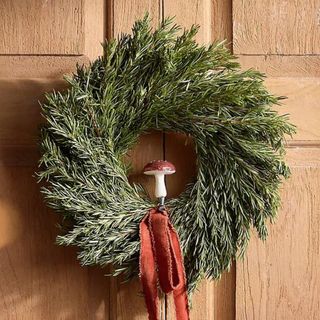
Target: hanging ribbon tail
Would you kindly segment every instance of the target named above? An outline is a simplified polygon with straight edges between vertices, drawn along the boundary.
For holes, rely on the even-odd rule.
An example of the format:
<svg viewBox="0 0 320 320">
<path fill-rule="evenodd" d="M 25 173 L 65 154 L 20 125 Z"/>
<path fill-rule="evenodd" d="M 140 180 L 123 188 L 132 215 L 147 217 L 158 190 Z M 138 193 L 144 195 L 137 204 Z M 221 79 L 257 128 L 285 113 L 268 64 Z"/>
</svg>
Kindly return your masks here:
<svg viewBox="0 0 320 320">
<path fill-rule="evenodd" d="M 183 262 L 183 258 L 177 234 L 169 219 L 166 211 L 159 212 L 155 209 L 151 209 L 140 224 L 140 239 L 141 243 L 140 252 L 140 276 L 148 312 L 149 316 L 149 320 L 159 320 L 159 302 L 157 286 L 158 281 L 163 292 L 168 293 L 173 292 L 177 320 L 189 320 L 189 315 L 188 302 L 186 290 L 186 281 Z"/>
<path fill-rule="evenodd" d="M 140 277 L 143 289 L 144 295 L 149 317 L 149 320 L 159 320 L 159 315 L 158 308 L 159 302 L 157 284 L 157 279 L 156 266 L 155 259 L 153 254 L 152 241 L 151 235 L 148 228 L 148 224 L 149 214 L 140 222 Z"/>
</svg>

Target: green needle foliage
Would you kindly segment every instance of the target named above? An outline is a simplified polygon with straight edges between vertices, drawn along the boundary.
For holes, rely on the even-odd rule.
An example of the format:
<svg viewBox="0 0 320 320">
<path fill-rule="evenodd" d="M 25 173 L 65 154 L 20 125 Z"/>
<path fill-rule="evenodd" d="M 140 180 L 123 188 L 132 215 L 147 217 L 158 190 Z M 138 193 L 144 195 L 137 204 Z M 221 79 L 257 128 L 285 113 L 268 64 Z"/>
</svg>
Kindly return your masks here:
<svg viewBox="0 0 320 320">
<path fill-rule="evenodd" d="M 222 43 L 215 43 L 207 47 L 197 44 L 194 39 L 198 28 L 194 27 L 179 34 L 180 28 L 167 18 L 156 31 L 151 30 L 149 17 L 134 23 L 132 35 L 122 35 L 120 39 L 104 43 L 104 55 L 88 66 L 78 66 L 76 72 L 68 81 L 69 89 L 63 93 L 57 92 L 48 94 L 42 109 L 46 124 L 42 129 L 41 138 L 42 157 L 40 163 L 39 180 L 47 181 L 42 190 L 49 205 L 63 216 L 63 233 L 57 238 L 58 244 L 79 246 L 78 258 L 83 265 L 113 265 L 114 274 L 125 274 L 128 278 L 138 273 L 139 265 L 139 224 L 149 208 L 155 205 L 146 195 L 141 186 L 129 183 L 127 176 L 130 172 L 129 166 L 125 164 L 124 157 L 137 141 L 138 137 L 152 129 L 180 132 L 193 137 L 197 156 L 197 177 L 180 196 L 167 202 L 172 221 L 179 234 L 184 255 L 189 292 L 193 291 L 201 278 L 219 278 L 222 272 L 230 267 L 231 261 L 245 250 L 250 237 L 250 227 L 254 227 L 263 240 L 267 235 L 266 221 L 274 219 L 280 202 L 279 187 L 283 177 L 287 177 L 290 171 L 284 162 L 284 136 L 294 133 L 294 127 L 288 123 L 287 116 L 279 116 L 273 107 L 281 99 L 270 94 L 263 85 L 264 75 L 254 70 L 241 71 L 238 63 Z"/>
</svg>

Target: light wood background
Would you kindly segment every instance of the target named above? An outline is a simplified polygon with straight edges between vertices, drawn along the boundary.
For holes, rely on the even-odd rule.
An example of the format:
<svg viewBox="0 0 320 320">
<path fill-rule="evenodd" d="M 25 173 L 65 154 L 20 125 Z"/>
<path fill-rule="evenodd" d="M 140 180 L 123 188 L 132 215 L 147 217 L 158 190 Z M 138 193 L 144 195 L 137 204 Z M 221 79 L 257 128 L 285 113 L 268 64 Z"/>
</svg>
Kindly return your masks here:
<svg viewBox="0 0 320 320">
<path fill-rule="evenodd" d="M 281 113 L 290 113 L 292 121 L 298 126 L 298 134 L 288 142 L 288 160 L 292 168 L 292 178 L 284 184 L 282 193 L 283 205 L 276 225 L 270 227 L 270 237 L 266 243 L 259 242 L 254 234 L 245 259 L 234 264 L 229 274 L 224 274 L 220 282 L 203 282 L 199 291 L 194 295 L 191 320 L 319 320 L 320 306 L 320 147 L 320 49 L 319 40 L 320 2 L 316 0 L 283 1 L 259 0 L 31 0 L 1 0 L 0 5 L 0 283 L 0 320 L 87 320 L 147 320 L 139 281 L 123 285 L 116 279 L 108 279 L 102 275 L 107 271 L 97 268 L 81 268 L 76 260 L 76 251 L 72 248 L 62 248 L 54 245 L 57 217 L 44 206 L 33 174 L 38 158 L 36 143 L 38 125 L 41 121 L 38 102 L 42 100 L 44 91 L 63 88 L 62 74 L 73 72 L 76 62 L 85 63 L 101 54 L 100 42 L 106 37 L 113 37 L 122 32 L 129 32 L 133 21 L 148 11 L 156 21 L 167 15 L 175 15 L 178 23 L 188 27 L 194 23 L 202 25 L 197 40 L 202 43 L 208 43 L 216 39 L 227 39 L 244 68 L 254 67 L 268 74 L 267 85 L 274 93 L 290 97 L 280 109 Z M 150 187 L 150 180 L 140 174 L 144 164 L 155 158 L 166 158 L 176 164 L 178 172 L 167 180 L 171 197 L 180 193 L 195 171 L 194 151 L 190 142 L 180 135 L 151 133 L 141 138 L 140 143 L 130 154 L 134 164 L 133 178 Z M 162 298 L 161 319 L 175 320 L 171 298 Z"/>
</svg>

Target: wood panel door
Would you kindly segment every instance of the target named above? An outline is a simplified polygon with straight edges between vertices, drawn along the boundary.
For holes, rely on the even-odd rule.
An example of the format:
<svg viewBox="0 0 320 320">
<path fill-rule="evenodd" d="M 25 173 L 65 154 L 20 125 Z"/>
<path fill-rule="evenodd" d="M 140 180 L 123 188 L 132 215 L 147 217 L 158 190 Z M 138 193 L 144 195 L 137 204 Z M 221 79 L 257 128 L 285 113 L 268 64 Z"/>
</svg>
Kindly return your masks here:
<svg viewBox="0 0 320 320">
<path fill-rule="evenodd" d="M 105 5 L 103 1 L 28 0 L 24 1 L 5 0 L 0 2 L 0 186 L 0 320 L 109 319 L 109 287 L 102 270 L 97 269 L 81 268 L 76 259 L 76 251 L 72 248 L 62 248 L 55 245 L 57 216 L 45 208 L 34 175 L 39 157 L 37 149 L 38 126 L 41 120 L 38 100 L 43 100 L 43 92 L 54 89 L 62 89 L 65 85 L 62 79 L 62 75 L 73 71 L 77 62 L 86 63 L 101 52 L 100 42 L 104 39 L 105 27 Z"/>
<path fill-rule="evenodd" d="M 320 166 L 320 109 L 318 105 L 320 93 L 319 43 L 319 2 L 315 0 L 300 1 L 200 0 L 30 0 L 24 1 L 2 0 L 0 4 L 0 264 L 0 320 L 53 320 L 58 319 L 75 320 L 146 320 L 147 316 L 138 279 L 123 285 L 120 280 L 103 277 L 106 270 L 95 268 L 81 268 L 76 260 L 76 251 L 72 248 L 64 248 L 54 245 L 57 217 L 44 206 L 33 174 L 36 169 L 38 155 L 36 143 L 38 126 L 41 120 L 38 102 L 42 100 L 44 91 L 64 88 L 62 75 L 73 71 L 76 63 L 87 63 L 101 53 L 100 42 L 106 37 L 115 37 L 121 32 L 129 32 L 134 20 L 149 11 L 155 23 L 168 15 L 175 15 L 178 23 L 188 27 L 194 23 L 202 25 L 197 40 L 202 43 L 208 43 L 216 39 L 228 39 L 231 48 L 238 56 L 244 68 L 252 67 L 260 69 L 270 75 L 267 84 L 274 93 L 290 97 L 280 111 L 290 113 L 292 121 L 298 126 L 298 134 L 288 142 L 288 160 L 292 167 L 293 176 L 282 188 L 283 205 L 276 225 L 270 228 L 270 237 L 266 243 L 259 242 L 254 235 L 245 259 L 234 264 L 233 268 L 216 283 L 204 281 L 193 299 L 192 320 L 247 320 L 318 319 L 320 311 L 319 237 L 320 205 L 319 196 Z M 170 133 L 151 133 L 140 138 L 139 144 L 129 153 L 133 164 L 133 179 L 137 179 L 148 187 L 149 180 L 140 173 L 144 164 L 155 158 L 165 158 L 175 163 L 178 173 L 168 179 L 169 196 L 176 196 L 195 173 L 195 156 L 191 143 L 183 136 Z M 171 298 L 163 297 L 161 303 L 161 320 L 175 320 Z"/>
<path fill-rule="evenodd" d="M 236 273 L 236 318 L 243 320 L 256 319 L 263 320 L 288 319 L 292 320 L 305 319 L 319 319 L 320 309 L 320 254 L 320 232 L 319 228 L 320 214 L 320 108 L 319 103 L 320 81 L 319 13 L 319 0 L 269 1 L 233 0 L 233 48 L 244 68 L 253 67 L 263 71 L 268 75 L 267 85 L 273 93 L 288 97 L 283 106 L 277 109 L 282 113 L 290 113 L 291 121 L 297 125 L 297 133 L 292 139 L 288 140 L 287 155 L 288 162 L 291 166 L 292 176 L 285 184 L 282 191 L 282 207 L 275 225 L 270 226 L 270 235 L 266 243 L 259 242 L 253 234 L 245 260 L 237 262 Z"/>
</svg>

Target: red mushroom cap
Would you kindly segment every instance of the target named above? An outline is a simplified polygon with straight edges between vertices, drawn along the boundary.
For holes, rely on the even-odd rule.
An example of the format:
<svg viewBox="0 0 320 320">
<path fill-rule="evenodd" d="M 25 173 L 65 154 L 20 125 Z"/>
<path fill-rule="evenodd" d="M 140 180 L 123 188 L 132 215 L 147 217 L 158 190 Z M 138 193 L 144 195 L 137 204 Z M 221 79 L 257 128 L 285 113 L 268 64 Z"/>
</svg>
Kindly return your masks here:
<svg viewBox="0 0 320 320">
<path fill-rule="evenodd" d="M 151 175 L 151 174 L 160 173 L 160 172 L 166 175 L 175 173 L 176 170 L 174 165 L 168 161 L 164 160 L 154 160 L 145 165 L 145 166 L 143 170 L 144 174 Z"/>
</svg>

